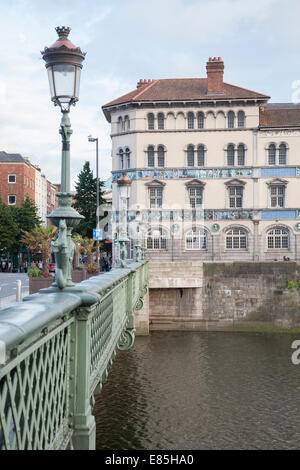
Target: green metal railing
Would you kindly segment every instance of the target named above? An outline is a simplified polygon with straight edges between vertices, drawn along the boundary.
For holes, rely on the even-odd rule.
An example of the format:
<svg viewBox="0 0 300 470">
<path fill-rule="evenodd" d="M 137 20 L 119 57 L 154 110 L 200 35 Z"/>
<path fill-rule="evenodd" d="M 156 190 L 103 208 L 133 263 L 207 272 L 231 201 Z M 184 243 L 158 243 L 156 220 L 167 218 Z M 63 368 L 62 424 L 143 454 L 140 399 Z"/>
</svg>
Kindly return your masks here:
<svg viewBox="0 0 300 470">
<path fill-rule="evenodd" d="M 93 277 L 67 290 L 53 293 L 45 290 L 26 298 L 24 302 L 12 306 L 0 312 L 0 340 L 5 346 L 4 364 L 0 365 L 0 449 L 95 449 L 95 420 L 92 414 L 94 395 L 100 392 L 118 349 L 123 350 L 130 348 L 134 341 L 134 310 L 142 307 L 143 303 L 142 299 L 147 291 L 147 262 L 138 262 L 125 269 L 117 268 L 108 273 Z"/>
</svg>

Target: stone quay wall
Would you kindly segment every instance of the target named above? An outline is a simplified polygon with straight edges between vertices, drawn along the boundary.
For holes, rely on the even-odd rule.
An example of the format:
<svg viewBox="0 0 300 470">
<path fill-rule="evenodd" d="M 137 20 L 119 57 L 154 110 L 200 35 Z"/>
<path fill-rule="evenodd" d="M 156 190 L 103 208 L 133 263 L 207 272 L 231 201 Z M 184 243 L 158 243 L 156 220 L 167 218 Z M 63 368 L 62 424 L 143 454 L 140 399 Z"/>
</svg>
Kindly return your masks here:
<svg viewBox="0 0 300 470">
<path fill-rule="evenodd" d="M 300 327 L 300 264 L 293 262 L 245 262 L 223 263 L 206 263 L 192 261 L 188 262 L 177 262 L 149 263 L 149 304 L 144 306 L 143 319 L 144 323 L 143 334 L 147 334 L 146 322 L 149 321 L 149 330 L 210 330 L 214 331 L 254 329 L 268 327 L 275 328 L 283 328 Z"/>
</svg>

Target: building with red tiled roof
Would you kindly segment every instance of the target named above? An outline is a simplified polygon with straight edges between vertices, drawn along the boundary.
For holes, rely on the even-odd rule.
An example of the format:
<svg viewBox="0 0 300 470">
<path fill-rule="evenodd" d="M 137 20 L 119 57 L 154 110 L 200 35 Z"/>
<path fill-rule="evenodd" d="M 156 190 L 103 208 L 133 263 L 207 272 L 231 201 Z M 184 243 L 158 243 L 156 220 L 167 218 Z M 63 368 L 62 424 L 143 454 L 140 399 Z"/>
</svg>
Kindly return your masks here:
<svg viewBox="0 0 300 470">
<path fill-rule="evenodd" d="M 113 99 L 102 107 L 105 116 L 111 127 L 112 149 L 113 205 L 118 211 L 120 203 L 117 181 L 125 170 L 132 182 L 129 204 L 132 208 L 129 220 L 134 221 L 134 213 L 144 217 L 140 228 L 147 245 L 147 256 L 153 261 L 181 261 L 193 259 L 200 261 L 249 261 L 294 259 L 300 259 L 300 207 L 298 195 L 300 186 L 300 105 L 291 103 L 270 103 L 269 95 L 227 83 L 224 79 L 224 63 L 220 57 L 209 58 L 206 67 L 206 78 L 196 78 L 139 80 L 136 89 L 122 96 Z M 135 234 L 129 230 L 130 242 L 127 256 L 134 258 Z M 114 229 L 114 238 L 118 237 L 118 225 Z M 114 250 L 115 261 L 118 262 L 118 251 Z"/>
</svg>

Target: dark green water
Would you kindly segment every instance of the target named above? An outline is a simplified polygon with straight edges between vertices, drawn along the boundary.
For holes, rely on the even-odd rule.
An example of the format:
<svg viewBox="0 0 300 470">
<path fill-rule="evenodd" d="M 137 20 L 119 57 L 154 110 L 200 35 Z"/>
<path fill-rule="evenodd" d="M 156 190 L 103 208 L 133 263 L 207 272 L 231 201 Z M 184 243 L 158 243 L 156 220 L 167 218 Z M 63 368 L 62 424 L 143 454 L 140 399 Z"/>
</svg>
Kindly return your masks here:
<svg viewBox="0 0 300 470">
<path fill-rule="evenodd" d="M 193 332 L 158 332 L 146 337 L 137 337 L 133 348 L 126 352 L 119 352 L 101 394 L 97 398 L 94 410 L 97 424 L 97 449 L 149 449 L 154 450 L 175 449 L 300 449 L 300 365 L 293 365 L 291 361 L 291 342 L 298 336 L 286 334 L 272 334 Z"/>
</svg>

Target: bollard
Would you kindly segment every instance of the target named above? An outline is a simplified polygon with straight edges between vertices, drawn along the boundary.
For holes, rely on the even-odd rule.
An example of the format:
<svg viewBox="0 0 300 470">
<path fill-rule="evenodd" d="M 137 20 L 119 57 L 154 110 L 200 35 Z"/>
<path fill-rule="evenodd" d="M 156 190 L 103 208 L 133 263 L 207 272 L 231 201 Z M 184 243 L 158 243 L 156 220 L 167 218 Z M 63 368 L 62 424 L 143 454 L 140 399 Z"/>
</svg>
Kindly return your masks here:
<svg viewBox="0 0 300 470">
<path fill-rule="evenodd" d="M 16 296 L 16 300 L 17 302 L 21 302 L 22 300 L 22 284 L 21 280 L 17 280 L 17 285 Z"/>
</svg>

